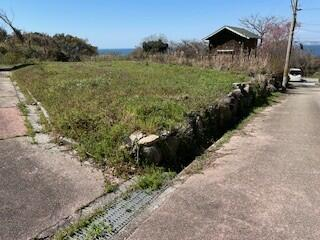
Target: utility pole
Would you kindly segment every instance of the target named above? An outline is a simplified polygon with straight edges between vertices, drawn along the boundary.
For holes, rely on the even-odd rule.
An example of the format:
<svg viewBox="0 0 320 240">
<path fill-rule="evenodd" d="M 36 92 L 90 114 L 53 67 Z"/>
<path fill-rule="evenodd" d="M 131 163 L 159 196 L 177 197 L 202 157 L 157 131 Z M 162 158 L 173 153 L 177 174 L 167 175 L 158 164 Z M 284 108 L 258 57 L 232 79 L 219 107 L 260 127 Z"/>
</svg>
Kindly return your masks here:
<svg viewBox="0 0 320 240">
<path fill-rule="evenodd" d="M 294 34 L 295 27 L 296 27 L 297 18 L 298 4 L 298 0 L 291 0 L 291 3 L 293 16 L 291 24 L 289 36 L 288 41 L 286 56 L 284 69 L 282 85 L 282 89 L 285 90 L 287 86 L 288 82 L 288 78 L 290 59 L 292 50 L 292 46 Z"/>
</svg>

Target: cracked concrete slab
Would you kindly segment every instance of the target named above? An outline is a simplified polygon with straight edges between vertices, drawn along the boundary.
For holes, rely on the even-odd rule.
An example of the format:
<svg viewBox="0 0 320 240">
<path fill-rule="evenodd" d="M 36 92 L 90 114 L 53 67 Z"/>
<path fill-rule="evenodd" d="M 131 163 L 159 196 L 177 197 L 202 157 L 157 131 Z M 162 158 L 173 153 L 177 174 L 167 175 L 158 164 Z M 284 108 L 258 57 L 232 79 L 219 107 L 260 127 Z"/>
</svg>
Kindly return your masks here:
<svg viewBox="0 0 320 240">
<path fill-rule="evenodd" d="M 8 96 L 10 97 L 0 97 L 0 108 L 2 108 L 15 107 L 19 102 L 18 98 L 15 96 L 10 96 L 12 97 Z"/>
<path fill-rule="evenodd" d="M 9 82 L 3 83 L 3 81 L 0 81 L 0 97 L 12 97 L 16 96 L 16 92 L 14 86 Z"/>
<path fill-rule="evenodd" d="M 23 117 L 17 107 L 11 107 L 9 108 L 0 108 L 0 139 L 3 139 L 26 135 L 27 131 L 24 121 Z"/>
<path fill-rule="evenodd" d="M 31 145 L 26 137 L 3 140 L 0 140 L 0 230 L 0 239 L 13 240 L 21 240 L 30 239 L 43 230 L 52 226 L 63 219 L 73 214 L 76 210 L 92 201 L 103 193 L 103 177 L 101 172 L 90 167 L 82 166 L 79 160 L 67 154 L 62 153 L 54 149 L 47 150 L 38 145 Z"/>
</svg>

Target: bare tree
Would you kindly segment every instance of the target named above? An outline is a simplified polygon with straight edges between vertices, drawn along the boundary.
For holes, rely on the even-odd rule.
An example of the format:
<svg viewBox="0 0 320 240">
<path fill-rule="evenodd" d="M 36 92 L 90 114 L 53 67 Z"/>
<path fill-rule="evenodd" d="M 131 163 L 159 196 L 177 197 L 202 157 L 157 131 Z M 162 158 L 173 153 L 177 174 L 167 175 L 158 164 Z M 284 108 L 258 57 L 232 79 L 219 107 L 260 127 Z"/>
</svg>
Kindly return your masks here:
<svg viewBox="0 0 320 240">
<path fill-rule="evenodd" d="M 0 20 L 1 20 L 7 25 L 10 27 L 17 37 L 22 43 L 24 42 L 24 38 L 21 32 L 21 30 L 20 30 L 13 25 L 13 21 L 9 19 L 9 18 L 4 10 L 0 9 Z"/>
<path fill-rule="evenodd" d="M 270 25 L 273 25 L 277 23 L 282 23 L 283 20 L 280 20 L 278 17 L 274 16 L 261 16 L 258 14 L 254 15 L 252 15 L 248 17 L 242 18 L 239 20 L 241 25 L 246 28 L 253 31 L 259 35 L 261 39 L 261 42 L 262 44 L 265 34 L 268 32 Z"/>
</svg>

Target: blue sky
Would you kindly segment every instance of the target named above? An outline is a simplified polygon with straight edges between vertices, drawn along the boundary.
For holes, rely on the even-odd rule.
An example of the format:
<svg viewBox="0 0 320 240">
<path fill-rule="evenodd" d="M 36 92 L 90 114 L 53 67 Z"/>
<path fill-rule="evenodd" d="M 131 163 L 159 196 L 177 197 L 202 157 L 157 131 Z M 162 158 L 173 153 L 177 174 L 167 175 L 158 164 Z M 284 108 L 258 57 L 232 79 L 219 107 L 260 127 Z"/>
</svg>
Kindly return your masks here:
<svg viewBox="0 0 320 240">
<path fill-rule="evenodd" d="M 145 0 L 1 0 L 0 7 L 13 17 L 16 26 L 26 31 L 46 32 L 50 34 L 59 33 L 68 33 L 87 39 L 93 44 L 101 48 L 129 48 L 138 45 L 144 37 L 154 34 L 164 33 L 169 40 L 194 39 L 200 39 L 223 25 L 238 25 L 238 18 L 258 13 L 262 15 L 274 15 L 284 17 L 290 17 L 290 0 L 163 0 L 159 1 Z M 302 28 L 297 33 L 296 41 L 320 41 L 320 0 L 300 0 L 303 11 L 299 12 L 299 20 L 302 24 Z"/>
</svg>

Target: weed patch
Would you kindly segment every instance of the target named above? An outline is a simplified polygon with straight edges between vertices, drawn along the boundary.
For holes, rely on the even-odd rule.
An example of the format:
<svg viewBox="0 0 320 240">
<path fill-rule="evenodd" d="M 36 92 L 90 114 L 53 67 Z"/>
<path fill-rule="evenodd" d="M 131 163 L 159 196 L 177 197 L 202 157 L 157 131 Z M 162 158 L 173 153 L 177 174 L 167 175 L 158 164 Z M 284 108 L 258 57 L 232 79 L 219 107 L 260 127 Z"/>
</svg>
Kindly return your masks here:
<svg viewBox="0 0 320 240">
<path fill-rule="evenodd" d="M 32 126 L 32 125 L 28 119 L 29 110 L 25 103 L 21 102 L 20 101 L 17 105 L 17 106 L 24 117 L 25 126 L 27 129 L 27 135 L 32 138 L 32 143 L 35 144 L 37 143 L 35 139 L 35 136 L 36 134 Z"/>
<path fill-rule="evenodd" d="M 17 106 L 22 114 L 23 116 L 27 116 L 29 113 L 29 111 L 27 107 L 24 103 L 20 102 L 17 104 Z"/>
<path fill-rule="evenodd" d="M 105 180 L 105 184 L 104 189 L 105 193 L 109 193 L 114 192 L 118 189 L 118 184 L 111 183 L 109 180 Z"/>
<path fill-rule="evenodd" d="M 92 223 L 88 229 L 86 233 L 85 240 L 89 240 L 96 239 L 97 237 L 101 236 L 102 233 L 107 232 L 112 232 L 112 227 L 109 225 L 103 222 L 98 222 L 100 223 Z"/>
<path fill-rule="evenodd" d="M 29 90 L 35 98 L 42 103 L 50 115 L 53 129 L 59 134 L 73 139 L 80 144 L 76 147 L 82 157 L 90 156 L 101 166 L 108 164 L 112 166 L 124 165 L 130 162 L 130 158 L 125 150 L 121 147 L 129 135 L 134 131 L 139 130 L 149 133 L 157 133 L 162 130 L 168 130 L 184 124 L 186 114 L 192 111 L 197 111 L 212 103 L 231 90 L 233 82 L 240 82 L 247 79 L 244 75 L 207 69 L 166 64 L 162 64 L 115 60 L 117 61 L 93 61 L 73 63 L 42 63 L 15 71 L 12 78 L 17 82 L 23 92 L 28 93 Z"/>
<path fill-rule="evenodd" d="M 156 190 L 160 189 L 163 185 L 172 179 L 176 176 L 176 172 L 165 172 L 163 168 L 149 167 L 150 168 L 146 168 L 145 173 L 139 177 L 136 184 L 136 188 L 138 189 L 142 189 L 150 192 Z"/>
<path fill-rule="evenodd" d="M 94 213 L 86 217 L 81 219 L 73 224 L 70 225 L 66 228 L 57 232 L 53 237 L 53 240 L 63 240 L 68 238 L 68 236 L 72 236 L 78 230 L 88 226 L 93 218 L 103 213 L 104 211 L 104 209 L 103 208 L 96 210 Z M 107 225 L 106 227 L 108 227 Z"/>
</svg>

